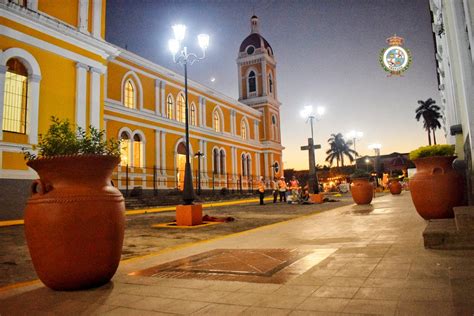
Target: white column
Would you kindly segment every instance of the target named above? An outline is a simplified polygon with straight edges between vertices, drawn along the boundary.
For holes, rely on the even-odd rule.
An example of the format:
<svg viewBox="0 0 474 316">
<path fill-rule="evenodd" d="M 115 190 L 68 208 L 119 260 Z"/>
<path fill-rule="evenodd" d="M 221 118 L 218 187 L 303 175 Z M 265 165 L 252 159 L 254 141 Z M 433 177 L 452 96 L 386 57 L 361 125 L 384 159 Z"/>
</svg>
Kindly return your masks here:
<svg viewBox="0 0 474 316">
<path fill-rule="evenodd" d="M 7 68 L 5 65 L 0 65 L 0 140 L 3 140 L 3 118 L 4 100 L 4 94 L 5 80 Z M 1 50 L 0 53 L 1 55 Z"/>
<path fill-rule="evenodd" d="M 165 176 L 167 175 L 166 166 L 166 133 L 165 131 L 161 131 L 161 148 L 164 150 L 161 150 L 161 161 L 162 175 Z"/>
<path fill-rule="evenodd" d="M 268 94 L 267 91 L 267 80 L 266 67 L 266 63 L 264 58 L 263 57 L 261 64 L 262 72 L 261 76 L 262 82 L 262 96 L 266 96 Z"/>
<path fill-rule="evenodd" d="M 102 18 L 102 0 L 93 0 L 92 21 L 92 35 L 97 38 L 101 38 Z"/>
<path fill-rule="evenodd" d="M 206 127 L 206 100 L 203 96 L 201 99 L 201 105 L 202 121 L 202 127 Z"/>
<path fill-rule="evenodd" d="M 265 152 L 264 155 L 264 174 L 265 180 L 268 179 L 269 174 L 268 171 L 269 164 L 268 153 Z"/>
<path fill-rule="evenodd" d="M 243 98 L 242 83 L 242 77 L 241 66 L 242 65 L 238 64 L 238 82 L 239 96 L 239 100 Z"/>
<path fill-rule="evenodd" d="M 27 109 L 29 109 L 28 117 L 29 127 L 28 136 L 29 134 L 28 140 L 30 144 L 37 144 L 38 140 L 38 135 L 39 113 L 39 103 L 40 87 L 41 75 L 29 75 L 28 82 L 28 92 L 29 94 L 27 104 Z"/>
<path fill-rule="evenodd" d="M 77 126 L 85 129 L 87 125 L 86 120 L 86 105 L 87 89 L 86 85 L 87 81 L 87 69 L 88 69 L 87 65 L 80 63 L 76 63 L 76 84 L 75 107 L 75 121 Z"/>
<path fill-rule="evenodd" d="M 157 79 L 155 79 L 155 114 L 159 115 L 161 114 L 160 107 L 161 94 L 161 90 L 160 85 L 161 87 L 161 80 Z"/>
<path fill-rule="evenodd" d="M 236 114 L 235 110 L 232 109 L 231 112 L 231 134 L 234 135 L 236 134 Z"/>
<path fill-rule="evenodd" d="M 256 154 L 256 176 L 259 177 L 260 177 L 261 173 L 260 157 L 260 153 L 256 153 L 255 156 Z"/>
<path fill-rule="evenodd" d="M 203 161 L 203 169 L 204 177 L 207 178 L 208 178 L 208 156 L 209 154 L 207 148 L 207 141 L 203 141 L 203 154 L 204 152 Z"/>
<path fill-rule="evenodd" d="M 161 163 L 161 149 L 160 145 L 161 139 L 161 131 L 157 129 L 155 129 L 155 165 L 157 169 L 157 174 L 158 176 L 161 175 L 160 169 Z"/>
<path fill-rule="evenodd" d="M 100 92 L 100 78 L 101 74 L 99 69 L 91 67 L 90 70 L 91 74 L 90 83 L 90 119 L 89 121 L 92 126 L 100 130 Z"/>
<path fill-rule="evenodd" d="M 161 81 L 160 86 L 161 105 L 161 113 L 162 117 L 166 117 L 167 116 L 166 105 L 167 102 L 165 92 L 166 83 L 165 81 Z"/>
<path fill-rule="evenodd" d="M 80 32 L 89 34 L 88 28 L 89 22 L 89 0 L 79 0 L 78 15 L 78 27 Z"/>
<path fill-rule="evenodd" d="M 232 175 L 232 180 L 235 176 L 235 159 L 236 161 L 235 152 L 235 147 L 231 146 L 231 168 L 230 172 Z"/>
<path fill-rule="evenodd" d="M 27 8 L 33 11 L 37 11 L 38 9 L 38 0 L 27 0 Z"/>
</svg>

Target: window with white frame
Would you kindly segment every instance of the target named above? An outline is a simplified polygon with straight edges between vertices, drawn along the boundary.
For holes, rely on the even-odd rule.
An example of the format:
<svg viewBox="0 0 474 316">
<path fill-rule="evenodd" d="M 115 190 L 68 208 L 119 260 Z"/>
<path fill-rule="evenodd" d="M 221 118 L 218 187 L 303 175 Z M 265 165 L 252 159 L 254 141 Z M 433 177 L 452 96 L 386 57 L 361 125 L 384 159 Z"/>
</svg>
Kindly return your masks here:
<svg viewBox="0 0 474 316">
<path fill-rule="evenodd" d="M 12 58 L 7 61 L 7 70 L 5 76 L 5 78 L 3 112 L 3 130 L 5 131 L 23 134 L 26 134 L 27 128 L 27 110 L 28 88 L 28 71 L 21 61 L 15 58 Z"/>
<path fill-rule="evenodd" d="M 133 166 L 136 167 L 143 167 L 144 165 L 144 157 L 143 155 L 144 145 L 142 137 L 138 134 L 136 133 L 133 137 Z"/>
<path fill-rule="evenodd" d="M 129 79 L 125 82 L 124 91 L 124 106 L 133 109 L 137 108 L 136 107 L 136 91 L 135 86 L 131 79 Z"/>
<path fill-rule="evenodd" d="M 216 132 L 220 132 L 222 131 L 221 126 L 221 118 L 217 110 L 214 110 L 213 117 L 213 125 L 214 129 Z"/>
<path fill-rule="evenodd" d="M 248 76 L 248 89 L 249 93 L 257 92 L 256 91 L 256 75 L 254 71 L 250 71 L 249 75 Z"/>
<path fill-rule="evenodd" d="M 177 110 L 176 117 L 177 121 L 184 123 L 185 123 L 185 99 L 183 95 L 181 94 L 179 94 L 177 100 Z"/>
<path fill-rule="evenodd" d="M 170 94 L 167 98 L 167 104 L 166 113 L 166 117 L 169 119 L 173 119 L 173 112 L 174 104 L 173 99 L 171 95 Z"/>
<path fill-rule="evenodd" d="M 196 108 L 194 103 L 192 103 L 190 109 L 190 123 L 192 126 L 196 126 L 197 125 L 196 122 L 197 121 L 196 118 Z"/>
<path fill-rule="evenodd" d="M 120 155 L 121 161 L 120 163 L 122 166 L 126 166 L 130 164 L 131 160 L 131 139 L 129 133 L 128 133 L 124 131 L 120 134 Z"/>
<path fill-rule="evenodd" d="M 247 133 L 248 135 L 248 126 L 246 121 L 244 120 L 242 120 L 241 123 L 241 136 L 243 140 L 247 140 L 248 136 Z"/>
</svg>

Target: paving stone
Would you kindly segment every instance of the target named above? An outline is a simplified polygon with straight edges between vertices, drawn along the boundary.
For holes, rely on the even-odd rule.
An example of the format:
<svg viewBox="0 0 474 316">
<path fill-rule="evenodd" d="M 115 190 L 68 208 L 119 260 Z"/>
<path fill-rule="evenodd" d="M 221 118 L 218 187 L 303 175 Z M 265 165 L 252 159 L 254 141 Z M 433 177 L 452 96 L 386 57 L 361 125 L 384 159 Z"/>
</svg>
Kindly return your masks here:
<svg viewBox="0 0 474 316">
<path fill-rule="evenodd" d="M 297 310 L 309 310 L 313 311 L 332 312 L 341 312 L 344 308 L 350 301 L 349 299 L 335 298 L 329 298 L 311 297 L 306 299 L 303 303 L 296 307 Z"/>
<path fill-rule="evenodd" d="M 391 300 L 365 300 L 353 299 L 346 305 L 343 311 L 349 313 L 377 314 L 378 315 L 395 315 L 397 307 L 397 301 Z"/>
<path fill-rule="evenodd" d="M 352 298 L 359 288 L 357 287 L 342 287 L 322 286 L 315 292 L 314 292 L 312 296 L 315 297 L 338 298 Z"/>
<path fill-rule="evenodd" d="M 354 297 L 355 299 L 378 300 L 398 300 L 404 290 L 403 288 L 384 287 L 372 288 L 362 287 L 357 292 Z"/>
</svg>

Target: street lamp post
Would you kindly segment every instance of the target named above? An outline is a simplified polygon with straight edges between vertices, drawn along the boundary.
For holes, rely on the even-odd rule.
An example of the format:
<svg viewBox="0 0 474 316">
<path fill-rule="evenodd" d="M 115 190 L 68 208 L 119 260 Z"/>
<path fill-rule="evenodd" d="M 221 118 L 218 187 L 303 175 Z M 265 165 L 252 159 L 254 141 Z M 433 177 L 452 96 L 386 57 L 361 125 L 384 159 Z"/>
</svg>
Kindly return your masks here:
<svg viewBox="0 0 474 316">
<path fill-rule="evenodd" d="M 201 195 L 201 157 L 205 156 L 204 155 L 204 153 L 201 153 L 199 150 L 196 154 L 195 152 L 195 157 L 196 157 L 198 161 L 197 178 L 198 183 L 197 186 L 197 194 L 200 195 Z"/>
<path fill-rule="evenodd" d="M 357 157 L 359 156 L 356 150 L 356 141 L 361 139 L 363 136 L 363 132 L 352 130 L 346 136 L 347 138 L 352 140 L 353 142 L 354 149 L 356 158 L 355 161 L 355 167 L 357 170 Z"/>
<path fill-rule="evenodd" d="M 320 146 L 314 144 L 314 137 L 313 122 L 320 119 L 325 112 L 325 107 L 318 106 L 315 113 L 312 106 L 305 106 L 303 110 L 300 113 L 301 117 L 303 117 L 306 121 L 310 123 L 311 129 L 311 138 L 308 142 L 308 146 L 302 147 L 302 151 L 308 149 L 310 158 L 309 165 L 309 179 L 310 189 L 312 193 L 319 194 L 319 185 L 316 170 L 316 162 L 314 150 L 317 148 L 320 148 Z"/>
<path fill-rule="evenodd" d="M 173 29 L 175 38 L 169 40 L 168 45 L 173 57 L 173 61 L 176 63 L 184 66 L 185 88 L 185 140 L 186 152 L 185 173 L 183 193 L 183 197 L 184 205 L 191 205 L 195 199 L 189 155 L 189 127 L 188 98 L 187 69 L 188 63 L 191 65 L 197 61 L 205 58 L 205 52 L 209 44 L 209 36 L 206 34 L 198 34 L 198 41 L 202 51 L 202 56 L 200 57 L 193 53 L 189 53 L 186 46 L 180 47 L 185 36 L 186 30 L 186 26 L 181 24 L 173 25 Z"/>
</svg>

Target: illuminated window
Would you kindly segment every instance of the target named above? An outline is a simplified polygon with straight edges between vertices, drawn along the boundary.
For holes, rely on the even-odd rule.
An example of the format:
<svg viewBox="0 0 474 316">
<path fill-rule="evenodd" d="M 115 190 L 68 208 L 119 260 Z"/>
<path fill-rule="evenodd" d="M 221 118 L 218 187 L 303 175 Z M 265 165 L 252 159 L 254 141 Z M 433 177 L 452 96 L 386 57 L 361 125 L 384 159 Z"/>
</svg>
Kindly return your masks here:
<svg viewBox="0 0 474 316">
<path fill-rule="evenodd" d="M 220 174 L 223 175 L 225 174 L 225 152 L 222 148 L 220 151 Z"/>
<path fill-rule="evenodd" d="M 256 92 L 256 78 L 255 73 L 254 71 L 250 71 L 248 78 L 249 93 L 250 92 Z"/>
<path fill-rule="evenodd" d="M 184 123 L 185 121 L 185 99 L 183 95 L 181 93 L 179 96 L 178 94 L 177 105 L 177 120 Z"/>
<path fill-rule="evenodd" d="M 141 137 L 138 133 L 133 136 L 133 163 L 134 167 L 143 167 L 143 142 Z"/>
<path fill-rule="evenodd" d="M 190 111 L 190 124 L 194 126 L 198 125 L 196 123 L 196 108 L 194 104 L 191 104 Z"/>
<path fill-rule="evenodd" d="M 5 77 L 4 97 L 3 120 L 3 130 L 17 133 L 26 134 L 27 108 L 28 73 L 26 67 L 17 59 L 13 58 L 7 61 L 7 71 Z"/>
<path fill-rule="evenodd" d="M 127 132 L 122 132 L 120 136 L 120 141 L 121 163 L 119 163 L 123 166 L 126 166 L 130 164 L 131 157 L 130 144 L 131 143 L 130 136 Z"/>
<path fill-rule="evenodd" d="M 173 119 L 173 99 L 171 95 L 169 95 L 167 99 L 167 109 L 166 114 L 168 119 Z"/>
<path fill-rule="evenodd" d="M 245 121 L 243 120 L 242 119 L 241 126 L 241 136 L 243 140 L 246 140 L 247 138 L 247 125 Z"/>
<path fill-rule="evenodd" d="M 213 117 L 214 125 L 214 130 L 217 132 L 221 132 L 221 122 L 219 114 L 217 111 L 214 111 Z"/>
<path fill-rule="evenodd" d="M 135 109 L 136 107 L 136 91 L 134 85 L 130 79 L 126 81 L 124 91 L 124 105 L 129 108 Z"/>
</svg>

